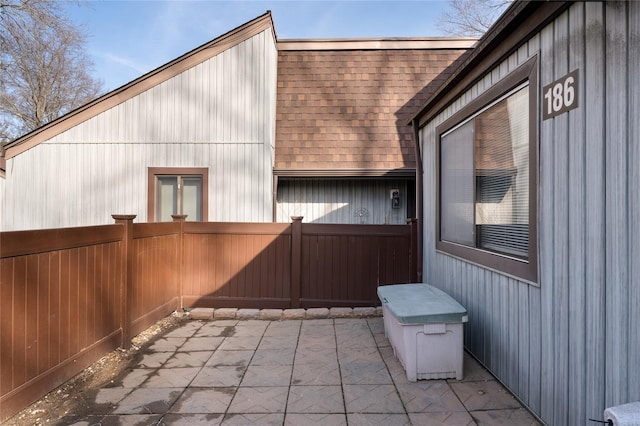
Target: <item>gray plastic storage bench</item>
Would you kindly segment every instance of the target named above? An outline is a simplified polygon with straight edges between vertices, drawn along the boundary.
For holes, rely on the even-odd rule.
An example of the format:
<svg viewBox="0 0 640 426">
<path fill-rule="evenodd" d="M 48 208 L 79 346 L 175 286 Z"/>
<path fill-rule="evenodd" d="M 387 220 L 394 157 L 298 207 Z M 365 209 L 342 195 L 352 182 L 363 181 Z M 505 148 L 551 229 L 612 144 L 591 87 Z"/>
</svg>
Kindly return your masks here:
<svg viewBox="0 0 640 426">
<path fill-rule="evenodd" d="M 467 310 L 446 293 L 428 284 L 399 284 L 378 287 L 377 293 L 382 304 L 385 333 L 391 344 L 395 354 L 405 369 L 409 382 L 421 379 L 463 378 L 463 323 L 468 321 Z"/>
</svg>

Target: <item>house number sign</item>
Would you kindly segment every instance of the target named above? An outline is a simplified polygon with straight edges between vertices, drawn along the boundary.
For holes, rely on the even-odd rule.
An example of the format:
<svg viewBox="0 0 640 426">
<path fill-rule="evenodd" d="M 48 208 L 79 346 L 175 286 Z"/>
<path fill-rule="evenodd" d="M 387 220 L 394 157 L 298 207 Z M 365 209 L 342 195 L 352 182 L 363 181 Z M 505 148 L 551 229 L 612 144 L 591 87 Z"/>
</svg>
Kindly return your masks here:
<svg viewBox="0 0 640 426">
<path fill-rule="evenodd" d="M 553 82 L 543 87 L 543 121 L 578 107 L 578 68 L 568 74 Z"/>
</svg>

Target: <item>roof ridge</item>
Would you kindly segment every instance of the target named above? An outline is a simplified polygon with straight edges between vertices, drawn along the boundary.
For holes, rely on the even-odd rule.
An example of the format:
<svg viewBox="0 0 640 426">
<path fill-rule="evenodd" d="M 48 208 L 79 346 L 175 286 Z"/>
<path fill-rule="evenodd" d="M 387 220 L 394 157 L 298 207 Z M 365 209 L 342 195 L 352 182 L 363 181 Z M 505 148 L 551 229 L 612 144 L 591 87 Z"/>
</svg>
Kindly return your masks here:
<svg viewBox="0 0 640 426">
<path fill-rule="evenodd" d="M 277 41 L 278 50 L 284 51 L 345 50 L 398 50 L 405 49 L 409 50 L 418 49 L 467 49 L 472 47 L 477 43 L 478 38 L 460 37 L 382 37 L 380 38 L 346 38 L 324 39 L 281 39 Z"/>
</svg>

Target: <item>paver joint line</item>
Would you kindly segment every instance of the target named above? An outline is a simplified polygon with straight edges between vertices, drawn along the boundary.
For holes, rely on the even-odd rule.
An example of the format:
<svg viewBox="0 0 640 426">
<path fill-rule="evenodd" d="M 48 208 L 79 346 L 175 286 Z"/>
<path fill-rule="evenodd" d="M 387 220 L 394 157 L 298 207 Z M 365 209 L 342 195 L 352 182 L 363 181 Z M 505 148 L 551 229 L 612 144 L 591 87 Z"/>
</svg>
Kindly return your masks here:
<svg viewBox="0 0 640 426">
<path fill-rule="evenodd" d="M 464 366 L 466 375 L 463 380 L 425 380 L 409 382 L 385 335 L 381 316 L 363 316 L 363 312 L 376 313 L 375 308 L 343 308 L 307 310 L 303 319 L 300 309 L 285 315 L 279 310 L 267 311 L 264 316 L 280 316 L 278 320 L 265 320 L 254 310 L 224 308 L 197 312 L 200 317 L 158 337 L 123 377 L 95 393 L 95 408 L 90 416 L 62 419 L 65 424 L 86 421 L 90 423 L 125 423 L 170 424 L 177 422 L 215 424 L 230 422 L 261 424 L 415 424 L 453 424 L 472 425 L 477 422 L 491 424 L 515 422 L 537 425 L 536 419 L 473 358 L 465 353 Z"/>
</svg>

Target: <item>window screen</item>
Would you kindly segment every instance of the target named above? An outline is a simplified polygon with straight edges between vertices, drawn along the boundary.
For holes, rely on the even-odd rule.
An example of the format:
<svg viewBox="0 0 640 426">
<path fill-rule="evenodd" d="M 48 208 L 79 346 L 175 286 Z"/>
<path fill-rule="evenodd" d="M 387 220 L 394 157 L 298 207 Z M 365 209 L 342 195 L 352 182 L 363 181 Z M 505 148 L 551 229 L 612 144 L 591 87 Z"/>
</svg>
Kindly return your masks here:
<svg viewBox="0 0 640 426">
<path fill-rule="evenodd" d="M 525 85 L 485 108 L 462 124 L 440 137 L 440 240 L 527 259 L 528 254 L 529 230 L 529 90 Z"/>
<path fill-rule="evenodd" d="M 538 281 L 537 240 L 537 174 L 538 134 L 538 56 L 533 56 L 512 71 L 467 102 L 455 113 L 437 125 L 435 145 L 436 155 L 436 250 L 483 267 L 534 283 Z"/>
<path fill-rule="evenodd" d="M 473 245 L 475 233 L 474 205 L 475 191 L 473 183 L 474 170 L 473 147 L 473 122 L 470 121 L 442 138 L 441 145 L 441 190 L 442 220 L 441 236 L 443 240 L 466 245 Z"/>
<path fill-rule="evenodd" d="M 157 221 L 172 221 L 171 214 L 183 214 L 187 215 L 186 221 L 202 221 L 203 203 L 203 181 L 201 176 L 157 176 L 156 193 L 155 203 L 156 209 L 155 216 Z"/>
</svg>

